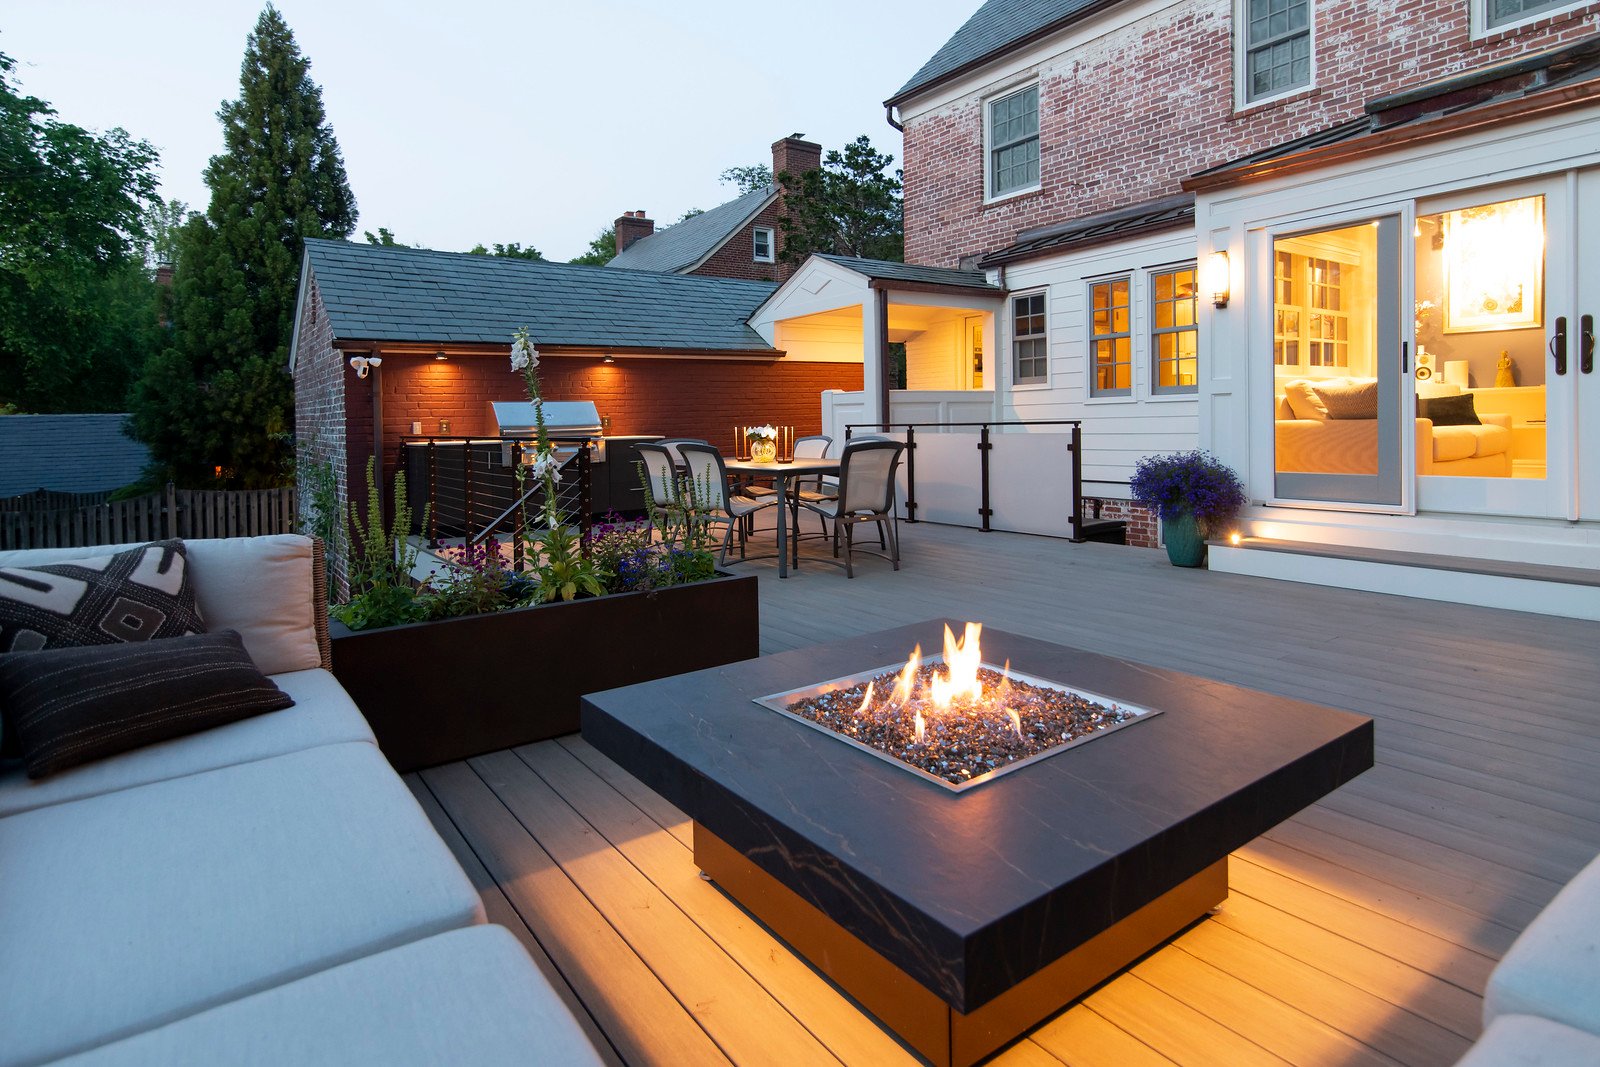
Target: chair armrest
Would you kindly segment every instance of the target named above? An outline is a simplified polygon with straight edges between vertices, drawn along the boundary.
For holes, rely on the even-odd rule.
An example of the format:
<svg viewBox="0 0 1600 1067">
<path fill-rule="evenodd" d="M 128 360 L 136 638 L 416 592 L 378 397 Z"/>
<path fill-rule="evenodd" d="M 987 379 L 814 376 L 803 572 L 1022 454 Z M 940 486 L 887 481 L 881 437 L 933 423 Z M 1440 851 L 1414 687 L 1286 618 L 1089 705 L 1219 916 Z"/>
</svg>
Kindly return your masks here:
<svg viewBox="0 0 1600 1067">
<path fill-rule="evenodd" d="M 1484 425 L 1500 426 L 1509 430 L 1512 426 L 1513 420 L 1511 415 L 1507 413 L 1479 413 L 1480 422 Z"/>
<path fill-rule="evenodd" d="M 1434 466 L 1434 454 L 1432 438 L 1433 424 L 1431 419 L 1418 417 L 1415 420 L 1416 450 L 1416 473 L 1420 475 L 1430 473 Z"/>
</svg>

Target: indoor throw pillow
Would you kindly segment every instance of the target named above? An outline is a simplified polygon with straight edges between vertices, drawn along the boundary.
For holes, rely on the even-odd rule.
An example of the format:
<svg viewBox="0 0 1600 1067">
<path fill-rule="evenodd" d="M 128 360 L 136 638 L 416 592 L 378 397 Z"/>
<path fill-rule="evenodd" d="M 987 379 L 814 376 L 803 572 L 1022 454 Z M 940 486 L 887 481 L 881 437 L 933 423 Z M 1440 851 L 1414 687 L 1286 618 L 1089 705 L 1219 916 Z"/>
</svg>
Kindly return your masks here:
<svg viewBox="0 0 1600 1067">
<path fill-rule="evenodd" d="M 174 539 L 143 545 L 117 553 L 40 566 L 0 568 L 0 652 L 17 652 L 151 640 L 206 632 L 188 575 L 184 542 Z"/>
<path fill-rule="evenodd" d="M 1347 379 L 1314 383 L 1313 389 L 1325 408 L 1329 419 L 1336 420 L 1372 420 L 1377 418 L 1378 395 L 1376 379 Z"/>
</svg>

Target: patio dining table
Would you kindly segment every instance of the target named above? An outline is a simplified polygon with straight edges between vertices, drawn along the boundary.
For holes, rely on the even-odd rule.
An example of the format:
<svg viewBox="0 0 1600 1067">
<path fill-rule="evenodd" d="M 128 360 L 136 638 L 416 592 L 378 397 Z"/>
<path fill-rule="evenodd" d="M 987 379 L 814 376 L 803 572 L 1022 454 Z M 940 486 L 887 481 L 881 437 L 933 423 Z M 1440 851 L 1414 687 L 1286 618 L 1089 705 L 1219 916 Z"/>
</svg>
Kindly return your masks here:
<svg viewBox="0 0 1600 1067">
<path fill-rule="evenodd" d="M 800 458 L 787 462 L 760 462 L 749 460 L 727 460 L 724 465 L 728 473 L 749 477 L 769 477 L 773 479 L 774 490 L 788 513 L 787 518 L 780 512 L 776 533 L 779 578 L 787 578 L 790 561 L 791 542 L 793 544 L 794 566 L 798 569 L 799 507 L 798 493 L 790 489 L 790 483 L 824 475 L 838 475 L 840 471 L 840 460 L 836 458 Z M 793 527 L 792 538 L 789 529 L 792 522 Z"/>
</svg>

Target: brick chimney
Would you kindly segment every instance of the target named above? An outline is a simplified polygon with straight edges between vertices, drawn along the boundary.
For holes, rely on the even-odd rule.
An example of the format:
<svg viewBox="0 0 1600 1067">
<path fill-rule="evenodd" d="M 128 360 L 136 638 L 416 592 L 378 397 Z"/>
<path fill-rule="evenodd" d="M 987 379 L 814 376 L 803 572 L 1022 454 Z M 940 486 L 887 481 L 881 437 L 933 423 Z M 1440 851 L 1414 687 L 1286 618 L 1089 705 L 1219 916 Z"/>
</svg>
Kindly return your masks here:
<svg viewBox="0 0 1600 1067">
<path fill-rule="evenodd" d="M 655 222 L 647 217 L 644 210 L 625 211 L 622 216 L 615 220 L 616 249 L 619 254 L 635 242 L 654 233 Z"/>
<path fill-rule="evenodd" d="M 820 169 L 821 164 L 822 148 L 820 144 L 807 141 L 797 136 L 789 136 L 773 143 L 771 147 L 772 153 L 772 170 L 775 180 L 778 175 L 786 172 L 796 178 L 810 170 Z"/>
</svg>

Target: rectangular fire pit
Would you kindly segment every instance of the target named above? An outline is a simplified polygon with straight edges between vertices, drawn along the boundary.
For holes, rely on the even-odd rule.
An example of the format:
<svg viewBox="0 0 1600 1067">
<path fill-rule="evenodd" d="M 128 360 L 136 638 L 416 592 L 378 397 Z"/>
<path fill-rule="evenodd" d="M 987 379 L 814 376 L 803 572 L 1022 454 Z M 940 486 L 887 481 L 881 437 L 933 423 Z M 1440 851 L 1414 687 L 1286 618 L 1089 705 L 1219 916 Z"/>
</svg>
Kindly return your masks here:
<svg viewBox="0 0 1600 1067">
<path fill-rule="evenodd" d="M 855 684 L 862 671 L 880 675 L 914 646 L 938 647 L 945 619 L 592 695 L 583 700 L 584 738 L 693 818 L 696 863 L 721 887 L 933 1063 L 966 1065 L 994 1051 L 1202 916 L 1227 896 L 1227 854 L 1372 766 L 1371 719 L 987 629 L 982 634 L 985 663 L 1010 663 L 1012 680 L 1054 682 L 1100 704 L 1138 712 L 1122 728 L 1090 731 L 1093 743 L 1059 746 L 961 790 L 789 714 L 778 714 L 765 701 L 790 704 L 826 679 Z"/>
</svg>

